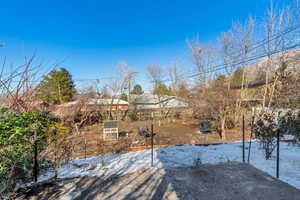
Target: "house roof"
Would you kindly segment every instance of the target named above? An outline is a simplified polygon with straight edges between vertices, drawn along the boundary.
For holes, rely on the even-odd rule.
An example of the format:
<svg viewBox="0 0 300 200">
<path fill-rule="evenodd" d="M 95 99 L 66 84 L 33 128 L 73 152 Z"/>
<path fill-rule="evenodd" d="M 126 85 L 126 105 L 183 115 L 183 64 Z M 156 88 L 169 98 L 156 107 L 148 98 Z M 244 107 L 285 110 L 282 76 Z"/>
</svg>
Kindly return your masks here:
<svg viewBox="0 0 300 200">
<path fill-rule="evenodd" d="M 126 101 L 119 99 L 91 99 L 87 101 L 86 104 L 91 105 L 99 104 L 100 105 L 126 105 L 130 104 Z"/>
<path fill-rule="evenodd" d="M 141 95 L 135 98 L 134 104 L 156 104 L 172 99 L 177 98 L 174 96 L 166 96 L 168 95 L 161 96 L 150 94 L 145 94 Z"/>
<path fill-rule="evenodd" d="M 89 99 L 85 101 L 82 102 L 83 104 L 88 105 L 128 105 L 130 104 L 126 101 L 119 99 L 97 99 L 93 98 L 95 99 Z M 60 105 L 60 106 L 65 107 L 76 105 L 82 103 L 79 101 L 71 101 L 73 102 L 68 102 Z"/>
<path fill-rule="evenodd" d="M 118 121 L 116 120 L 107 120 L 109 121 L 105 121 L 103 127 L 106 128 L 118 128 Z"/>
<path fill-rule="evenodd" d="M 161 107 L 168 108 L 173 108 L 178 107 L 176 108 L 183 107 L 187 107 L 188 105 L 188 104 L 184 102 L 177 99 L 176 96 L 170 96 L 164 95 L 166 96 L 161 96 L 149 94 L 143 94 L 136 98 L 133 104 L 138 107 L 141 108 L 153 109 Z"/>
</svg>

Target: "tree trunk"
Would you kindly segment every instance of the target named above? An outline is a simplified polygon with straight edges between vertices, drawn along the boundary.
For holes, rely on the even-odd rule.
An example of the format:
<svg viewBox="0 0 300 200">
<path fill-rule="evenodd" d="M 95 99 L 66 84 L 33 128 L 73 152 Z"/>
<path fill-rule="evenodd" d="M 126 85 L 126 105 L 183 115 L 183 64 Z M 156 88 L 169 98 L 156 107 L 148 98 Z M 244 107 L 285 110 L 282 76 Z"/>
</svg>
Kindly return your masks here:
<svg viewBox="0 0 300 200">
<path fill-rule="evenodd" d="M 222 140 L 225 140 L 226 139 L 225 128 L 226 118 L 225 116 L 222 120 L 221 118 L 221 136 Z"/>
</svg>

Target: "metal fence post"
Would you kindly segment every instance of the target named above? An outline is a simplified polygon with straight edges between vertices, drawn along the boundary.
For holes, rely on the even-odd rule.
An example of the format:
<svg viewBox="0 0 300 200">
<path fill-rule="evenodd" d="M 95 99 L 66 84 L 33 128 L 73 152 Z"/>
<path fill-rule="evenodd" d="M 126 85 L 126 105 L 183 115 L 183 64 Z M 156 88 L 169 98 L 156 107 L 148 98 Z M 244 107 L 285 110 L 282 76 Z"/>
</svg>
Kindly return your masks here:
<svg viewBox="0 0 300 200">
<path fill-rule="evenodd" d="M 34 166 L 33 170 L 34 182 L 37 182 L 38 172 L 38 155 L 37 140 L 37 134 L 35 130 L 34 135 Z"/>
<path fill-rule="evenodd" d="M 54 130 L 54 149 L 55 147 L 54 152 L 54 162 L 55 174 L 54 178 L 56 179 L 58 174 L 57 170 L 58 164 L 58 155 L 57 157 L 58 152 L 57 147 L 58 149 L 57 144 L 57 132 L 58 131 Z"/>
<path fill-rule="evenodd" d="M 252 118 L 251 122 L 250 139 L 248 151 L 248 155 L 247 162 L 250 163 L 250 156 L 251 148 L 253 133 L 253 129 L 255 118 L 256 113 L 256 109 L 254 108 L 252 111 Z"/>
<path fill-rule="evenodd" d="M 153 156 L 154 157 L 153 153 L 154 141 L 154 132 L 153 128 L 154 130 L 153 124 L 152 122 L 151 127 L 151 165 L 153 168 L 153 158 L 154 160 Z"/>
<path fill-rule="evenodd" d="M 87 156 L 86 146 L 87 148 L 87 142 L 85 137 L 84 139 L 84 154 L 85 152 L 84 156 L 85 154 L 85 160 Z"/>
<path fill-rule="evenodd" d="M 280 153 L 279 155 L 280 147 L 280 136 L 279 138 L 280 134 L 280 132 L 278 129 L 277 134 L 277 155 L 276 170 L 276 178 L 279 178 L 279 159 Z"/>
<path fill-rule="evenodd" d="M 243 163 L 245 163 L 245 125 L 244 114 L 242 117 L 242 130 L 243 144 L 243 150 L 242 155 L 243 159 Z"/>
</svg>

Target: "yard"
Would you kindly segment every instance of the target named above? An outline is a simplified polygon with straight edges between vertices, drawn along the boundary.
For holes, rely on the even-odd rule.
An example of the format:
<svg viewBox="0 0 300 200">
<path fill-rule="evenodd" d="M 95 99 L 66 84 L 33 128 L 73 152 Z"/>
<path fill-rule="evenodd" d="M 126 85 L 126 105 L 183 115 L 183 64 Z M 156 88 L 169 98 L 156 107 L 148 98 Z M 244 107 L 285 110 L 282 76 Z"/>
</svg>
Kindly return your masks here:
<svg viewBox="0 0 300 200">
<path fill-rule="evenodd" d="M 133 147 L 138 147 L 152 144 L 151 143 L 151 139 L 142 137 L 138 133 L 138 127 L 143 126 L 147 127 L 151 130 L 151 121 L 139 121 L 131 122 L 119 121 L 119 132 L 129 132 L 128 138 L 127 136 L 120 136 L 118 141 L 103 141 L 102 135 L 103 131 L 103 124 L 99 124 L 85 128 L 80 135 L 73 136 L 71 140 L 73 141 L 73 157 L 86 157 L 109 154 L 112 153 L 124 153 L 133 150 Z M 154 122 L 154 133 L 156 133 L 153 143 L 159 147 L 164 146 L 200 143 L 217 143 L 241 141 L 242 135 L 240 128 L 231 129 L 226 131 L 226 139 L 222 140 L 217 132 L 213 132 L 210 134 L 199 134 L 199 130 L 198 125 L 200 121 L 192 119 L 190 120 L 166 120 L 161 122 L 160 127 L 158 122 Z M 249 139 L 249 131 L 246 131 L 246 139 Z"/>
<path fill-rule="evenodd" d="M 272 156 L 270 160 L 265 160 L 262 147 L 258 141 L 253 141 L 250 162 L 251 166 L 247 164 L 241 164 L 242 158 L 242 144 L 237 142 L 205 147 L 201 146 L 185 145 L 154 149 L 154 166 L 151 168 L 151 150 L 145 150 L 120 154 L 116 154 L 99 157 L 93 157 L 85 159 L 76 159 L 58 169 L 58 181 L 52 182 L 47 182 L 55 173 L 51 171 L 39 177 L 40 186 L 28 192 L 21 192 L 21 199 L 28 199 L 37 197 L 41 199 L 87 199 L 91 198 L 98 199 L 134 199 L 138 198 L 147 199 L 196 199 L 200 197 L 212 199 L 293 199 L 299 198 L 300 181 L 299 146 L 281 141 L 280 174 L 279 180 L 275 178 L 276 157 Z"/>
</svg>

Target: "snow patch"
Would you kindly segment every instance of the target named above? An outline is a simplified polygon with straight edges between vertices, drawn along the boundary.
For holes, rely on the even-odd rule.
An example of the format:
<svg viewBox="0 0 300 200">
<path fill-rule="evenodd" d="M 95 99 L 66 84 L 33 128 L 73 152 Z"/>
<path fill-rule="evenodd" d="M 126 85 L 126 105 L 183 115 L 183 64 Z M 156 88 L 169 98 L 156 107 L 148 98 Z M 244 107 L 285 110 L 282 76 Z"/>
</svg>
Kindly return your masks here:
<svg viewBox="0 0 300 200">
<path fill-rule="evenodd" d="M 99 157 L 92 157 L 85 159 L 75 159 L 63 166 L 58 171 L 58 178 L 69 178 L 88 175 L 89 176 L 116 175 L 124 174 L 146 169 L 151 168 L 151 149 L 141 151 L 110 155 Z M 214 164 L 231 161 L 242 162 L 242 142 L 236 142 L 211 146 L 195 146 L 191 145 L 175 146 L 170 146 L 166 148 L 160 148 L 154 149 L 154 168 L 167 168 L 185 166 L 191 166 L 195 164 L 195 161 L 200 159 L 202 164 Z M 280 180 L 284 181 L 300 189 L 300 147 L 291 143 L 281 142 L 280 145 Z M 250 164 L 274 177 L 276 173 L 276 158 L 274 155 L 270 160 L 265 160 L 263 150 L 259 142 L 257 141 L 252 141 L 252 144 L 250 158 Z M 50 171 L 39 177 L 39 181 L 47 180 L 54 176 L 54 171 Z M 246 143 L 246 157 L 248 154 L 248 143 Z"/>
</svg>

